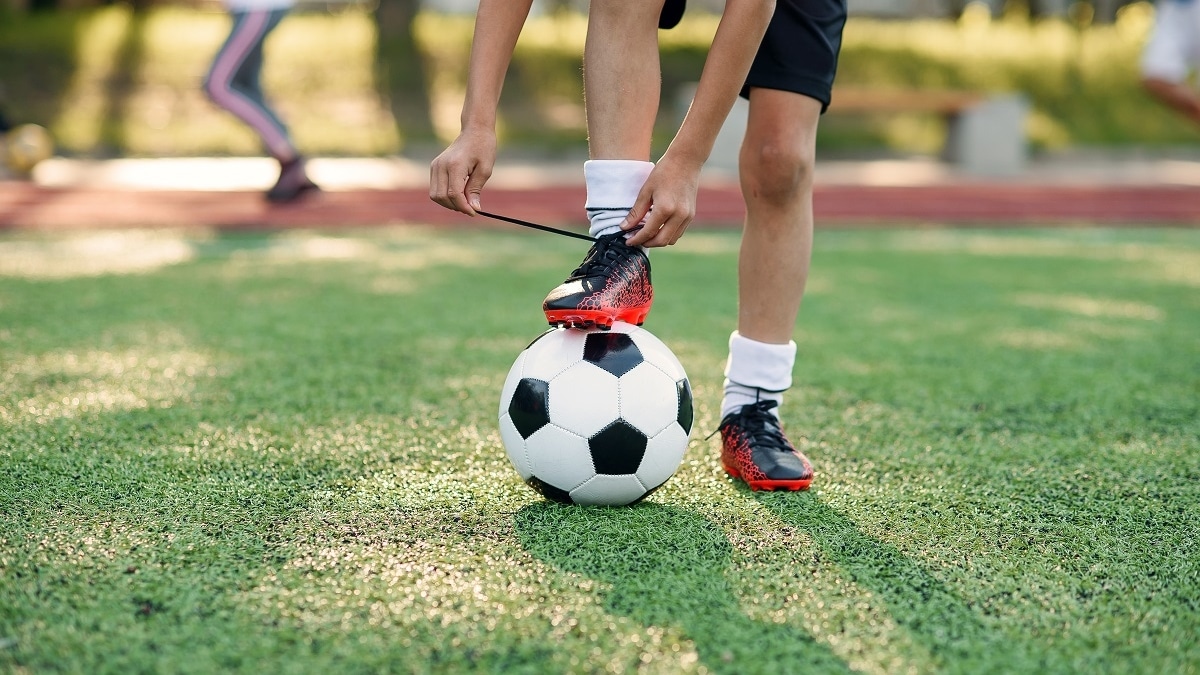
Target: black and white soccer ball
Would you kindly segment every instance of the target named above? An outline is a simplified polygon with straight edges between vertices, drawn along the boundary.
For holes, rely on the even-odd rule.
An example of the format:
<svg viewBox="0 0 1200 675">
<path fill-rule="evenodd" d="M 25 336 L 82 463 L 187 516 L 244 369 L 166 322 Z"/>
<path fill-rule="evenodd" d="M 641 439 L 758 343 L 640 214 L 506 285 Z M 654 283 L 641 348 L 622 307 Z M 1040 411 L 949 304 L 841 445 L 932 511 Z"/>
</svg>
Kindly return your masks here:
<svg viewBox="0 0 1200 675">
<path fill-rule="evenodd" d="M 509 458 L 523 480 L 546 498 L 557 502 L 594 505 L 627 505 L 639 501 L 664 484 L 681 465 L 691 431 L 693 414 L 691 386 L 680 362 L 663 342 L 643 328 L 617 321 L 609 331 L 554 328 L 541 335 L 519 354 L 503 385 L 499 409 L 499 430 Z"/>
</svg>

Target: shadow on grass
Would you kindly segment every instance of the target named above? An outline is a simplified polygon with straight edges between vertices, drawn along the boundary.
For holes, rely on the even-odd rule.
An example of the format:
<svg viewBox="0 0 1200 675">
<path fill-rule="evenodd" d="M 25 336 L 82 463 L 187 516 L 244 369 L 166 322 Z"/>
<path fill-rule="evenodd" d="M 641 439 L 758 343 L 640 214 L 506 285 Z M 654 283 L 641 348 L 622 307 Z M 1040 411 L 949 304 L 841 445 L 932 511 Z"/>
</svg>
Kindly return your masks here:
<svg viewBox="0 0 1200 675">
<path fill-rule="evenodd" d="M 648 626 L 675 627 L 694 643 L 701 662 L 714 673 L 780 672 L 780 664 L 804 664 L 807 671 L 825 673 L 850 672 L 846 664 L 809 634 L 791 625 L 755 621 L 742 612 L 727 574 L 733 548 L 721 529 L 699 515 L 668 506 L 647 503 L 628 509 L 583 508 L 540 503 L 521 508 L 514 521 L 522 546 L 532 555 L 566 572 L 580 574 L 612 586 L 604 604 L 607 610 Z"/>
<path fill-rule="evenodd" d="M 982 672 L 1002 665 L 1004 670 L 1012 668 L 1019 672 L 1023 663 L 1030 666 L 1042 660 L 1032 645 L 1015 643 L 1011 637 L 988 626 L 976 610 L 921 565 L 892 545 L 863 533 L 853 521 L 821 501 L 813 493 L 753 493 L 753 498 L 785 522 L 810 536 L 823 554 L 833 561 L 853 582 L 872 591 L 884 602 L 889 615 L 929 650 L 943 668 L 957 672 Z"/>
</svg>

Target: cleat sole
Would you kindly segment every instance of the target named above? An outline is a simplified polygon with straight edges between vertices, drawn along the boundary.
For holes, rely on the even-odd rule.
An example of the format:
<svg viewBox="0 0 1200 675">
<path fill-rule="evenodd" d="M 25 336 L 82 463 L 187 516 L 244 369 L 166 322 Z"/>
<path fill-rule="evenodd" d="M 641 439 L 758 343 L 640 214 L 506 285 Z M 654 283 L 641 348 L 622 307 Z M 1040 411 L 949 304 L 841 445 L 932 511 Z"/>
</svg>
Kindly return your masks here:
<svg viewBox="0 0 1200 675">
<path fill-rule="evenodd" d="M 637 326 L 641 326 L 649 312 L 649 306 L 624 309 L 614 313 L 609 311 L 572 309 L 566 310 L 544 310 L 549 325 L 557 327 L 573 328 L 583 330 L 590 330 L 594 329 L 607 330 L 611 329 L 613 323 L 619 321 Z"/>
<path fill-rule="evenodd" d="M 549 321 L 548 325 L 554 328 L 565 329 L 571 329 L 588 331 L 593 330 L 607 331 L 611 330 L 611 324 L 598 324 L 593 322 L 577 321 Z"/>
<path fill-rule="evenodd" d="M 812 477 L 805 479 L 791 479 L 775 480 L 771 479 L 753 480 L 747 480 L 735 469 L 726 465 L 722 465 L 727 474 L 734 478 L 745 482 L 752 491 L 798 491 L 807 490 L 811 485 Z"/>
</svg>

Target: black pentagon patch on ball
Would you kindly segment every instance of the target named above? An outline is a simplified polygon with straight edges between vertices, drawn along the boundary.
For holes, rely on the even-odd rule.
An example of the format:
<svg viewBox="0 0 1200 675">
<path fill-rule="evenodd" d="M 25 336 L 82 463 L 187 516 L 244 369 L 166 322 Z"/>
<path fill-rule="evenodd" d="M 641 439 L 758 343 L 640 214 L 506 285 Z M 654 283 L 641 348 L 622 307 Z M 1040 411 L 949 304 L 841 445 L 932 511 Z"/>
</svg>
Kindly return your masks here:
<svg viewBox="0 0 1200 675">
<path fill-rule="evenodd" d="M 693 403 L 689 380 L 685 378 L 676 382 L 677 391 L 678 413 L 677 423 L 684 429 L 685 433 L 690 434 L 693 418 Z"/>
<path fill-rule="evenodd" d="M 639 364 L 644 360 L 639 348 L 629 335 L 621 333 L 592 332 L 588 334 L 585 340 L 583 355 L 584 360 L 597 366 L 617 377 L 621 377 Z"/>
<path fill-rule="evenodd" d="M 645 434 L 631 426 L 623 420 L 617 420 L 600 431 L 589 439 L 589 445 L 595 469 L 598 474 L 611 475 L 623 475 L 636 473 L 646 452 L 647 440 Z"/>
<path fill-rule="evenodd" d="M 519 381 L 510 401 L 508 411 L 511 420 L 523 439 L 527 439 L 538 430 L 549 423 L 549 395 L 548 382 L 532 378 L 524 378 Z"/>
<path fill-rule="evenodd" d="M 547 499 L 553 501 L 566 504 L 572 504 L 574 503 L 570 496 L 569 492 L 556 487 L 539 479 L 535 476 L 531 476 L 526 482 L 530 487 Z"/>
</svg>

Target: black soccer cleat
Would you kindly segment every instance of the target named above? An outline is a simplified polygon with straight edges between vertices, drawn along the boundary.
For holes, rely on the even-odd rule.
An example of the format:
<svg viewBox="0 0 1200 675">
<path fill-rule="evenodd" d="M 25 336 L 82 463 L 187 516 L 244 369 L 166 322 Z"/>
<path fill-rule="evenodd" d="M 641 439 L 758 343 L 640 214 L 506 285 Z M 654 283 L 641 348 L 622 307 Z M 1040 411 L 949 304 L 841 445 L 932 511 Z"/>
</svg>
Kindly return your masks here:
<svg viewBox="0 0 1200 675">
<path fill-rule="evenodd" d="M 626 245 L 624 231 L 598 237 L 580 266 L 561 284 L 550 292 L 542 305 L 549 325 L 583 329 L 597 328 L 609 329 L 616 320 L 639 326 L 643 323 L 652 305 L 653 295 L 649 260 L 642 248 Z"/>
<path fill-rule="evenodd" d="M 778 420 L 771 410 L 779 404 L 776 400 L 766 400 L 747 405 L 725 416 L 719 427 L 722 438 L 722 464 L 728 474 L 747 483 L 751 490 L 805 490 L 810 486 L 814 473 L 809 460 L 793 446 L 784 434 Z"/>
</svg>

